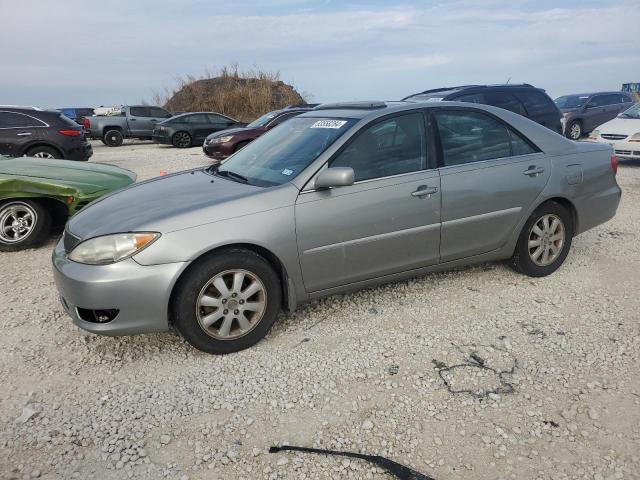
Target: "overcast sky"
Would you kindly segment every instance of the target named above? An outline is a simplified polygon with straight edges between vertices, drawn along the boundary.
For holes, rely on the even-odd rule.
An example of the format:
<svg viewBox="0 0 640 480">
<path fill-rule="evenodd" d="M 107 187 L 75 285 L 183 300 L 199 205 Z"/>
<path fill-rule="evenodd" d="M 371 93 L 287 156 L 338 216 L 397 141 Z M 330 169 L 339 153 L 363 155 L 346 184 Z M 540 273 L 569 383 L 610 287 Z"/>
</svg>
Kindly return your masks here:
<svg viewBox="0 0 640 480">
<path fill-rule="evenodd" d="M 639 0 L 587 1 L 468 0 L 447 2 L 427 1 L 271 0 L 227 1 L 171 0 L 132 1 L 0 0 L 0 104 L 26 104 L 47 107 L 91 106 L 136 103 L 143 99 L 151 100 L 154 92 L 173 85 L 176 77 L 238 62 L 241 68 L 259 67 L 280 72 L 281 78 L 317 101 L 364 99 L 394 99 L 429 88 L 475 83 L 527 82 L 546 89 L 552 96 L 594 90 L 619 90 L 622 82 L 640 82 L 640 4 Z"/>
</svg>

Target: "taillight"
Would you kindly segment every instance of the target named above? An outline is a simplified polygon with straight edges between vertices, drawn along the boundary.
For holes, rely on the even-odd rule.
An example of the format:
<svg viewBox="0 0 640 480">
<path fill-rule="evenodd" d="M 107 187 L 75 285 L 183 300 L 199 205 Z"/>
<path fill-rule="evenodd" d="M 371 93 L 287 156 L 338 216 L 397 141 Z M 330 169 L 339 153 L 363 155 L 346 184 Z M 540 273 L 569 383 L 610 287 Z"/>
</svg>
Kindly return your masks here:
<svg viewBox="0 0 640 480">
<path fill-rule="evenodd" d="M 91 124 L 89 119 L 85 117 L 83 117 L 82 124 L 83 122 L 83 127 L 87 129 L 90 129 Z"/>
<path fill-rule="evenodd" d="M 62 129 L 58 131 L 60 132 L 59 133 L 66 136 L 79 136 L 83 134 L 83 132 L 79 130 L 71 129 Z"/>
<path fill-rule="evenodd" d="M 614 153 L 611 157 L 611 167 L 614 173 L 614 175 L 617 174 L 618 167 L 618 163 L 619 163 L 616 155 Z"/>
</svg>

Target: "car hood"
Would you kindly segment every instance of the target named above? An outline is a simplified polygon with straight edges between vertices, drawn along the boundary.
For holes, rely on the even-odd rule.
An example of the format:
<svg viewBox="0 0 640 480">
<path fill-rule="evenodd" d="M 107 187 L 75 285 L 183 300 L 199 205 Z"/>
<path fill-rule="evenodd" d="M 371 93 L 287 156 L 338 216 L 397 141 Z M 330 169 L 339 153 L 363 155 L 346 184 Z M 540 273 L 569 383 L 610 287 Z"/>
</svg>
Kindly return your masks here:
<svg viewBox="0 0 640 480">
<path fill-rule="evenodd" d="M 640 119 L 633 119 L 616 117 L 616 118 L 603 124 L 596 128 L 601 134 L 610 134 L 631 135 L 640 132 Z"/>
<path fill-rule="evenodd" d="M 208 135 L 206 140 L 210 140 L 219 137 L 237 134 L 241 133 L 245 134 L 259 131 L 257 130 L 259 129 L 242 127 L 237 127 L 219 131 Z"/>
<path fill-rule="evenodd" d="M 268 189 L 240 183 L 210 174 L 204 169 L 181 172 L 163 177 L 159 177 L 136 184 L 128 188 L 101 198 L 74 216 L 67 225 L 68 231 L 81 239 L 114 233 L 134 231 L 154 231 L 165 233 L 259 211 L 262 204 L 252 197 L 263 194 Z"/>
<path fill-rule="evenodd" d="M 110 165 L 62 160 L 56 159 L 52 160 L 22 157 L 18 158 L 6 158 L 0 157 L 0 175 L 16 178 L 21 177 L 34 181 L 40 180 L 49 183 L 55 182 L 74 187 L 87 194 L 108 190 L 115 190 L 129 185 L 135 181 L 137 175 L 130 171 Z"/>
</svg>

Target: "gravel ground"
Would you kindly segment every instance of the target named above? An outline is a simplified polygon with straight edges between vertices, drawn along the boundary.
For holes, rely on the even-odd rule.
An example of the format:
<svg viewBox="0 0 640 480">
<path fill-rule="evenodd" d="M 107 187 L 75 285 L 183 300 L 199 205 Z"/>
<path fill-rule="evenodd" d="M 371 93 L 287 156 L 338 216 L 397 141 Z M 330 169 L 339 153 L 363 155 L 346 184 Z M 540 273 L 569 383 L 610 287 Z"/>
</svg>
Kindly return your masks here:
<svg viewBox="0 0 640 480">
<path fill-rule="evenodd" d="M 59 306 L 50 269 L 50 254 L 56 239 L 38 249 L 16 253 L 1 253 L 0 316 L 4 329 L 0 342 L 0 478 L 120 478 L 231 479 L 392 478 L 361 461 L 290 453 L 268 454 L 268 446 L 288 443 L 385 455 L 438 479 L 607 479 L 640 478 L 640 394 L 639 366 L 640 256 L 640 164 L 622 164 L 617 177 L 625 193 L 616 218 L 576 238 L 566 264 L 551 277 L 536 279 L 520 276 L 499 263 L 428 276 L 312 303 L 291 314 L 283 314 L 267 339 L 247 351 L 222 357 L 207 356 L 191 348 L 174 333 L 115 338 L 89 335 L 74 327 Z M 96 142 L 93 161 L 112 163 L 136 171 L 141 179 L 207 163 L 199 148 L 184 150 L 132 143 L 113 150 Z"/>
</svg>

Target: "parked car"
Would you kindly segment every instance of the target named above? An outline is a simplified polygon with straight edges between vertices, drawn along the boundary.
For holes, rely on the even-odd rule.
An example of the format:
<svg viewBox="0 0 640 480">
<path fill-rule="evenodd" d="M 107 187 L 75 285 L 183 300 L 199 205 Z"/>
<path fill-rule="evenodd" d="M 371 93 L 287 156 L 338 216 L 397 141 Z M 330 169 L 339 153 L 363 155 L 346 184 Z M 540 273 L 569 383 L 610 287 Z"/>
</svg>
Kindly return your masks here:
<svg viewBox="0 0 640 480">
<path fill-rule="evenodd" d="M 621 159 L 631 159 L 640 160 L 640 103 L 633 104 L 633 106 L 621 113 L 614 119 L 601 125 L 589 135 L 589 139 L 609 144 L 615 149 L 615 155 Z"/>
<path fill-rule="evenodd" d="M 163 108 L 151 106 L 123 106 L 120 115 L 113 115 L 84 117 L 83 124 L 89 137 L 102 140 L 105 145 L 115 147 L 122 145 L 124 139 L 128 138 L 151 139 L 156 124 L 172 117 L 172 114 Z"/>
<path fill-rule="evenodd" d="M 290 106 L 280 110 L 268 112 L 244 127 L 230 129 L 222 132 L 218 132 L 208 135 L 204 141 L 203 148 L 205 155 L 215 160 L 221 160 L 226 158 L 276 126 L 291 118 L 295 117 L 314 108 L 318 104 L 306 104 Z"/>
<path fill-rule="evenodd" d="M 92 201 L 114 190 L 127 186 L 135 181 L 136 175 L 130 171 L 112 166 L 93 163 L 85 164 L 70 161 L 35 158 L 14 158 L 0 157 L 0 251 L 12 251 L 37 246 L 45 240 L 50 232 L 52 225 L 63 225 L 69 217 L 73 215 Z"/>
<path fill-rule="evenodd" d="M 629 108 L 635 102 L 631 94 L 623 92 L 596 92 L 598 93 L 575 94 L 558 97 L 555 102 L 563 115 L 563 122 L 565 135 L 572 140 L 577 140 L 598 126 L 614 118 L 621 112 Z"/>
<path fill-rule="evenodd" d="M 424 103 L 373 103 L 324 105 L 287 121 L 216 166 L 177 173 L 139 184 L 98 201 L 71 219 L 53 255 L 54 277 L 67 312 L 79 327 L 100 334 L 120 335 L 167 330 L 171 324 L 197 349 L 218 354 L 241 350 L 255 344 L 268 332 L 281 308 L 295 309 L 298 304 L 316 298 L 471 263 L 507 259 L 521 273 L 533 276 L 549 275 L 562 265 L 569 251 L 573 237 L 614 217 L 622 193 L 614 177 L 617 166 L 611 147 L 593 142 L 573 142 L 515 113 L 488 106 L 456 102 Z"/>
<path fill-rule="evenodd" d="M 562 115 L 552 100 L 543 89 L 537 88 L 529 84 L 508 84 L 506 85 L 475 85 L 441 88 L 429 90 L 405 97 L 403 101 L 420 101 L 424 102 L 443 101 L 458 101 L 490 105 L 508 110 L 526 117 L 562 135 L 563 131 L 561 121 Z"/>
<path fill-rule="evenodd" d="M 57 110 L 62 113 L 69 118 L 75 121 L 78 125 L 83 125 L 83 117 L 91 116 L 95 114 L 94 108 L 90 108 L 62 108 Z"/>
<path fill-rule="evenodd" d="M 93 152 L 90 143 L 86 140 L 83 128 L 58 111 L 41 110 L 33 107 L 0 107 L 0 154 L 15 157 L 25 156 L 85 161 L 89 159 Z"/>
<path fill-rule="evenodd" d="M 218 132 L 229 128 L 246 126 L 246 123 L 241 122 L 221 114 L 213 112 L 196 112 L 192 113 L 184 113 L 158 123 L 153 132 L 152 138 L 156 143 L 172 145 L 179 148 L 188 148 L 195 144 L 202 145 L 207 136 L 215 132 Z"/>
</svg>

